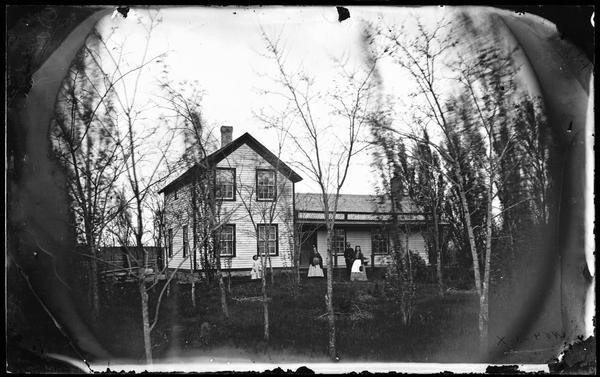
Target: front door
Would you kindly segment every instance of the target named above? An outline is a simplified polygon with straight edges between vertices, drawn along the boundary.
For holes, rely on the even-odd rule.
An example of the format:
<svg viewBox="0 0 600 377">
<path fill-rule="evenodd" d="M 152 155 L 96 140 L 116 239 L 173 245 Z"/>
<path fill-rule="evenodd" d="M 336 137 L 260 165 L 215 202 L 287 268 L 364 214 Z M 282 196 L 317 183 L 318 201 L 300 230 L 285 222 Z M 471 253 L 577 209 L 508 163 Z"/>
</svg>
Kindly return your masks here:
<svg viewBox="0 0 600 377">
<path fill-rule="evenodd" d="M 317 244 L 317 238 L 316 231 L 310 230 L 302 237 L 302 241 L 300 251 L 300 259 L 299 263 L 300 267 L 308 267 L 309 265 L 310 258 L 312 251 L 312 247 Z"/>
</svg>

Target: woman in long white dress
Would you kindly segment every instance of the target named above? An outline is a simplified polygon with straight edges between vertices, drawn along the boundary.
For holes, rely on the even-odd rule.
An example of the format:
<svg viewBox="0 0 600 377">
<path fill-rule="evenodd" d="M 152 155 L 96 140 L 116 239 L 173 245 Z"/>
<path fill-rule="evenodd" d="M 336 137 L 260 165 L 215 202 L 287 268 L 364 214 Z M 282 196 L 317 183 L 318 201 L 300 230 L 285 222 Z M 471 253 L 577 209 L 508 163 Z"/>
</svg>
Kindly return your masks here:
<svg viewBox="0 0 600 377">
<path fill-rule="evenodd" d="M 322 265 L 322 259 L 321 255 L 317 252 L 316 246 L 313 245 L 313 251 L 310 260 L 308 272 L 308 278 L 320 278 L 324 277 Z"/>
<path fill-rule="evenodd" d="M 364 263 L 364 256 L 359 245 L 355 247 L 356 256 L 351 269 L 351 281 L 367 281 L 366 269 Z"/>
</svg>

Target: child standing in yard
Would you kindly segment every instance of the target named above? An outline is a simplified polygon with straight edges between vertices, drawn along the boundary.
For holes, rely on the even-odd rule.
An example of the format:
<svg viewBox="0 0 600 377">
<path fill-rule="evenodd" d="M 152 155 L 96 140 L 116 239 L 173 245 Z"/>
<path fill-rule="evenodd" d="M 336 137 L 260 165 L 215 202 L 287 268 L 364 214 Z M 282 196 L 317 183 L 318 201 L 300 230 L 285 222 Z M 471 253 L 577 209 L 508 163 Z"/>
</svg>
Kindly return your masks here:
<svg viewBox="0 0 600 377">
<path fill-rule="evenodd" d="M 364 256 L 359 245 L 356 245 L 355 250 L 356 254 L 356 258 L 352 266 L 351 273 L 351 281 L 367 281 L 366 270 L 364 264 Z"/>
<path fill-rule="evenodd" d="M 251 279 L 254 280 L 261 279 L 262 277 L 262 267 L 257 255 L 253 255 L 253 263 L 251 273 Z"/>
<path fill-rule="evenodd" d="M 313 245 L 313 251 L 310 259 L 310 263 L 308 271 L 308 278 L 317 277 L 324 277 L 322 266 L 322 258 L 320 254 L 318 252 L 315 245 Z"/>
</svg>

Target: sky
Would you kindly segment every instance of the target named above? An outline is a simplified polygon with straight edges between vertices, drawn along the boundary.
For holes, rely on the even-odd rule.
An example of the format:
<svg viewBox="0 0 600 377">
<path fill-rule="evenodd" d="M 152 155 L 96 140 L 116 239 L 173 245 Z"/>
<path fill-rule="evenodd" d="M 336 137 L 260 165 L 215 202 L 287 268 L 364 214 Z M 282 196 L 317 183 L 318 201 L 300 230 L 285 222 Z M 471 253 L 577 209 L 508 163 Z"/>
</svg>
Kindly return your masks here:
<svg viewBox="0 0 600 377">
<path fill-rule="evenodd" d="M 324 153 L 336 153 L 338 146 L 336 139 L 344 127 L 331 117 L 328 102 L 336 73 L 332 59 L 346 59 L 349 68 L 364 69 L 366 49 L 360 40 L 366 20 L 383 27 L 405 25 L 407 34 L 411 32 L 411 22 L 416 14 L 427 24 L 437 21 L 438 17 L 451 15 L 455 9 L 444 7 L 349 7 L 350 18 L 339 23 L 336 7 L 261 7 L 249 8 L 227 7 L 173 7 L 161 8 L 159 14 L 161 21 L 153 31 L 147 51 L 143 49 L 145 44 L 144 30 L 137 20 L 147 16 L 147 9 L 132 9 L 127 18 L 121 17 L 117 12 L 101 21 L 98 27 L 104 36 L 114 27 L 112 39 L 123 43 L 125 53 L 122 62 L 135 65 L 146 52 L 146 58 L 163 55 L 157 63 L 146 66 L 140 81 L 139 103 L 147 103 L 145 117 L 150 122 L 159 117 L 160 110 L 151 104 L 159 91 L 155 78 L 166 75 L 172 83 L 187 82 L 203 93 L 201 107 L 203 120 L 218 134 L 221 125 L 232 126 L 234 139 L 247 131 L 277 155 L 278 137 L 276 130 L 268 129 L 255 113 L 281 108 L 276 95 L 264 94 L 263 90 L 275 90 L 271 79 L 276 71 L 272 61 L 265 57 L 265 43 L 261 36 L 261 28 L 272 38 L 280 36 L 285 53 L 286 65 L 291 73 L 299 68 L 314 78 L 316 89 L 328 94 L 315 101 L 315 113 L 321 124 L 326 124 L 330 138 L 322 148 Z M 389 60 L 383 59 L 377 66 L 383 81 L 377 89 L 381 97 L 392 97 L 396 103 L 395 110 L 399 118 L 406 115 L 402 104 L 412 89 L 411 82 L 403 71 Z M 372 165 L 371 151 L 367 149 L 354 157 L 348 174 L 348 178 L 341 192 L 347 194 L 374 194 L 378 176 Z M 281 153 L 282 160 L 297 170 L 305 179 L 297 184 L 296 192 L 319 192 L 319 186 L 302 172 L 296 162 L 300 157 L 295 147 L 287 140 Z M 362 139 L 369 139 L 368 130 L 364 129 Z M 136 78 L 131 74 L 128 86 Z"/>
<path fill-rule="evenodd" d="M 203 92 L 202 103 L 202 117 L 217 133 L 221 125 L 232 126 L 234 139 L 247 131 L 277 155 L 278 139 L 276 131 L 266 129 L 264 124 L 254 115 L 267 107 L 277 107 L 277 97 L 264 95 L 261 91 L 275 88 L 267 77 L 272 77 L 275 67 L 265 56 L 265 44 L 261 36 L 261 26 L 271 38 L 280 35 L 290 70 L 302 69 L 314 77 L 316 89 L 330 90 L 335 74 L 333 59 L 347 59 L 349 67 L 359 69 L 364 66 L 363 61 L 365 50 L 360 41 L 365 20 L 381 21 L 384 14 L 387 22 L 396 23 L 414 10 L 399 7 L 393 12 L 379 8 L 350 8 L 351 18 L 339 23 L 336 7 L 270 7 L 248 8 L 208 7 L 174 7 L 160 9 L 161 21 L 153 32 L 146 56 L 151 57 L 167 52 L 161 63 L 147 66 L 140 84 L 139 102 L 146 101 L 157 93 L 154 77 L 160 76 L 164 64 L 171 82 L 187 81 Z M 100 22 L 99 29 L 105 36 L 112 27 L 117 27 L 111 38 L 122 41 L 127 52 L 124 58 L 134 64 L 140 60 L 145 40 L 143 30 L 135 18 L 146 16 L 146 10 L 133 9 L 125 19 L 116 13 Z M 371 153 L 367 149 L 354 157 L 342 194 L 373 194 L 377 176 L 371 165 Z M 282 160 L 294 167 L 297 156 L 293 145 L 288 141 L 283 147 Z M 319 192 L 319 187 L 304 174 L 300 173 L 305 179 L 297 184 L 296 192 Z M 314 103 L 322 119 L 326 123 L 329 109 L 321 103 Z M 398 93 L 398 88 L 388 83 L 381 90 Z M 334 139 L 326 145 L 337 148 Z M 364 129 L 363 139 L 368 138 L 368 130 Z M 332 124 L 335 133 L 340 124 Z M 145 116 L 152 119 L 151 111 Z M 434 6 L 433 13 L 440 13 Z"/>
</svg>

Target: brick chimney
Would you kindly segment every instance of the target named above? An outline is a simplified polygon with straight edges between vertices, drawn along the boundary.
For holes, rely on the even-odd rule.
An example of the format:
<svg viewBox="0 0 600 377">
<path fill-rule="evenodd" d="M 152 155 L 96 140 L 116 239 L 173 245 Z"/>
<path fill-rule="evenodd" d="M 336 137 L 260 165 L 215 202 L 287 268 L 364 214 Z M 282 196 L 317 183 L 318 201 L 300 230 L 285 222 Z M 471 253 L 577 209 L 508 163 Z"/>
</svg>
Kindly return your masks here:
<svg viewBox="0 0 600 377">
<path fill-rule="evenodd" d="M 222 126 L 220 130 L 221 130 L 221 147 L 223 147 L 232 142 L 233 127 L 229 126 Z"/>
</svg>

